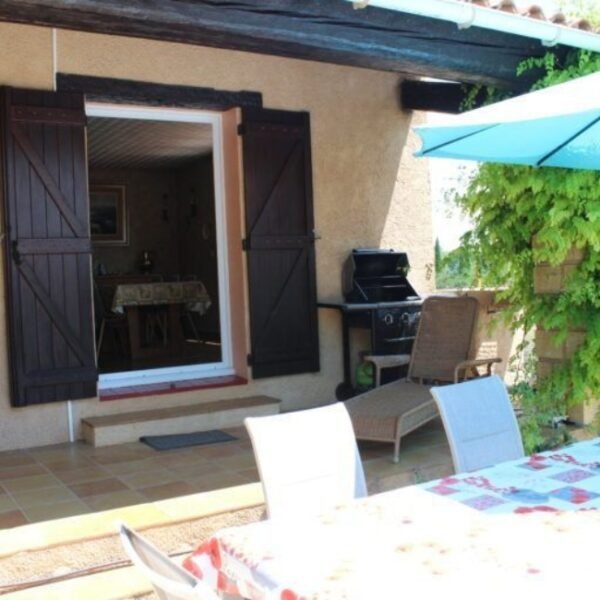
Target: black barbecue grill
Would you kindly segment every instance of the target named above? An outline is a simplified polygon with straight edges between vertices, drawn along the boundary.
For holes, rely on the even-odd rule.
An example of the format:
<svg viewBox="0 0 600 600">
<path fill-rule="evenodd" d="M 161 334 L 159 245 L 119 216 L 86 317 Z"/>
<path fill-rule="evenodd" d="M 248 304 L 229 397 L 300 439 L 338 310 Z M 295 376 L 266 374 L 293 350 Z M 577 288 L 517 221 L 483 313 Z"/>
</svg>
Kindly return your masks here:
<svg viewBox="0 0 600 600">
<path fill-rule="evenodd" d="M 340 310 L 342 315 L 343 349 L 344 381 L 336 387 L 336 396 L 340 399 L 351 397 L 356 391 L 352 383 L 350 364 L 350 330 L 353 328 L 370 329 L 370 354 L 377 355 L 400 354 L 410 354 L 419 320 L 422 300 L 407 279 L 409 268 L 407 253 L 392 250 L 370 249 L 354 249 L 345 261 L 342 272 L 342 289 L 344 297 L 344 302 L 320 303 L 320 307 Z"/>
</svg>

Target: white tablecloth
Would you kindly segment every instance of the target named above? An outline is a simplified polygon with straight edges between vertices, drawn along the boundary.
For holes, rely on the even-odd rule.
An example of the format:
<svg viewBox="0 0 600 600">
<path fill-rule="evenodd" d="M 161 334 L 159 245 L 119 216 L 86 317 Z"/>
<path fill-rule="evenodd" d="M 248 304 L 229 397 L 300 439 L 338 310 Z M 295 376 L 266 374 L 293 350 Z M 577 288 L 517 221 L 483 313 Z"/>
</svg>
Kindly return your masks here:
<svg viewBox="0 0 600 600">
<path fill-rule="evenodd" d="M 195 551 L 183 566 L 221 591 L 238 594 L 253 600 L 275 599 L 280 600 L 320 599 L 375 600 L 408 596 L 418 598 L 535 598 L 596 597 L 600 512 L 596 510 L 600 493 L 600 439 L 574 445 L 562 451 L 541 454 L 470 474 L 388 492 L 352 502 L 312 518 L 273 520 L 222 530 Z"/>
</svg>

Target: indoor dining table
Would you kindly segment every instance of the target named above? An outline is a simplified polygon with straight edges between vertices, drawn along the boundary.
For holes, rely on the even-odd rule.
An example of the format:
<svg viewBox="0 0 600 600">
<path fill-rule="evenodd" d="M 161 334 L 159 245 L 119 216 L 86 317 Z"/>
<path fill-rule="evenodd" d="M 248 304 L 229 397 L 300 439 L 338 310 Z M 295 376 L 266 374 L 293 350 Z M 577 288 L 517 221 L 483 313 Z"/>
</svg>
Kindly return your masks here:
<svg viewBox="0 0 600 600">
<path fill-rule="evenodd" d="M 597 587 L 596 576 L 600 523 L 600 438 L 475 471 L 358 499 L 311 516 L 272 519 L 218 531 L 184 560 L 184 567 L 222 593 L 253 600 L 346 599 L 366 600 L 410 596 L 421 598 L 550 598 L 589 597 Z"/>
<path fill-rule="evenodd" d="M 147 358 L 159 356 L 171 356 L 180 352 L 183 341 L 183 333 L 180 319 L 182 305 L 188 311 L 203 315 L 211 305 L 211 300 L 203 283 L 198 280 L 185 280 L 187 281 L 127 283 L 121 283 L 117 285 L 113 299 L 112 310 L 116 313 L 126 312 L 128 321 L 130 348 L 130 352 L 133 359 Z M 166 314 L 157 313 L 158 316 L 164 317 L 164 321 L 159 319 L 163 333 L 163 345 L 145 346 L 142 342 L 144 337 L 141 331 L 139 307 L 162 307 L 167 307 Z"/>
</svg>

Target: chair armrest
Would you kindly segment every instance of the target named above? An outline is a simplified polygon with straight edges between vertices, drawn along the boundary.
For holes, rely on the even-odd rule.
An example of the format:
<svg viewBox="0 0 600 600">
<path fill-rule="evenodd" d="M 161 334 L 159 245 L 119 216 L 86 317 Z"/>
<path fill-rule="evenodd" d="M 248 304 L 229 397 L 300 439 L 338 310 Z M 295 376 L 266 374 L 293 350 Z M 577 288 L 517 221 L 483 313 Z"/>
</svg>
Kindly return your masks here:
<svg viewBox="0 0 600 600">
<path fill-rule="evenodd" d="M 378 368 L 386 368 L 397 367 L 407 365 L 410 363 L 410 355 L 406 354 L 396 354 L 392 355 L 382 355 L 378 356 L 374 355 L 365 355 L 363 358 L 364 361 L 371 362 L 378 366 Z"/>
<path fill-rule="evenodd" d="M 502 362 L 502 358 L 497 357 L 487 358 L 461 361 L 457 364 L 454 371 L 454 382 L 458 384 L 460 371 L 465 371 L 465 375 L 464 379 L 466 380 L 467 371 L 470 370 L 477 376 L 479 376 L 477 369 L 478 366 L 487 366 L 487 374 L 488 376 L 492 374 L 492 365 L 498 363 Z"/>
</svg>

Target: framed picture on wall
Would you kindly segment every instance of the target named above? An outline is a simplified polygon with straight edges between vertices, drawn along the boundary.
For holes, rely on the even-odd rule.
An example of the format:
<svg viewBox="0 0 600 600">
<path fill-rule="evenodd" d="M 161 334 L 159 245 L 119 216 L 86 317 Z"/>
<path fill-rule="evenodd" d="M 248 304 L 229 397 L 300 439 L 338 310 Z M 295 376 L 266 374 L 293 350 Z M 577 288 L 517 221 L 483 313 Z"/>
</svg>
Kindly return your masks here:
<svg viewBox="0 0 600 600">
<path fill-rule="evenodd" d="M 125 186 L 117 185 L 90 185 L 89 195 L 90 199 L 90 217 L 91 237 L 93 244 L 114 245 L 124 245 L 128 244 L 127 233 L 127 214 Z"/>
</svg>

